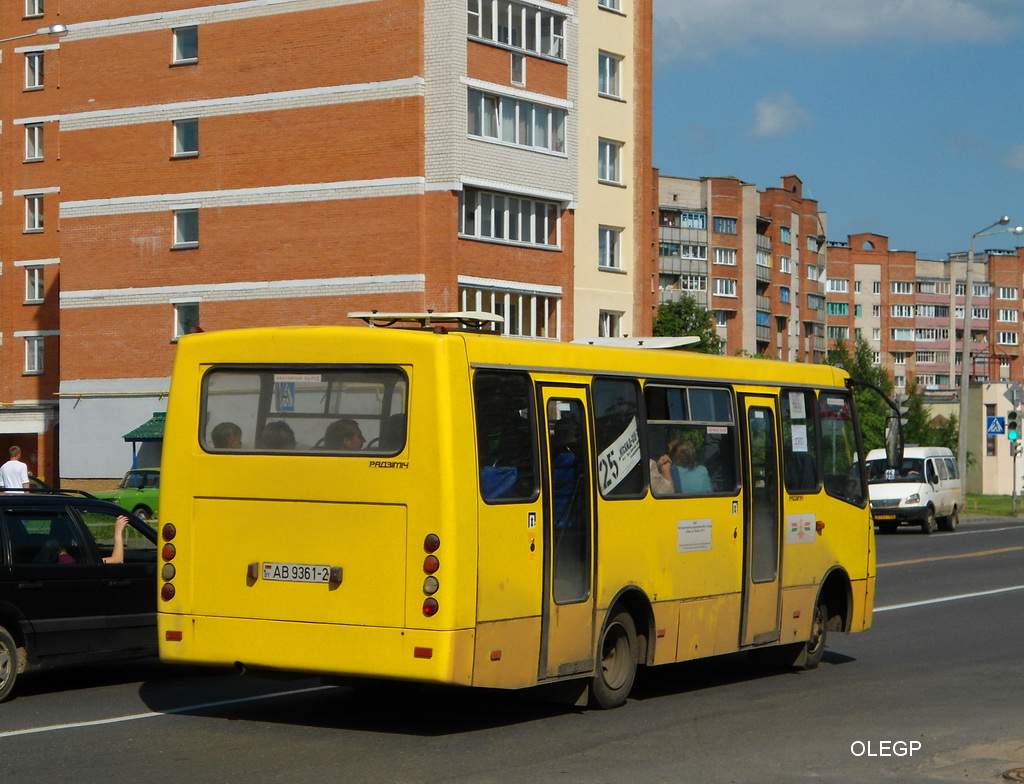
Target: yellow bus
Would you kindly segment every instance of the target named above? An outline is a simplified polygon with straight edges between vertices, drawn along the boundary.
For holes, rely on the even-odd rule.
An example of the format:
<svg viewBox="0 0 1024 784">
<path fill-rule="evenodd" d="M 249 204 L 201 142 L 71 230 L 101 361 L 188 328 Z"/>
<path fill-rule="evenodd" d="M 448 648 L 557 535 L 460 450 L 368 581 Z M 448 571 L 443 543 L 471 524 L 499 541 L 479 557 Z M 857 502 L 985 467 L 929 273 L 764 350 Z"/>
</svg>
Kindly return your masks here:
<svg viewBox="0 0 1024 784">
<path fill-rule="evenodd" d="M 656 665 L 771 647 L 795 667 L 812 668 L 822 659 L 827 631 L 861 632 L 872 625 L 875 555 L 857 418 L 846 372 L 834 367 L 703 355 L 682 351 L 532 341 L 446 327 L 438 314 L 410 316 L 368 316 L 371 326 L 262 328 L 185 336 L 178 344 L 169 400 L 162 466 L 159 634 L 162 660 L 269 671 L 514 689 L 557 683 L 563 699 L 612 708 L 626 701 L 638 665 Z M 483 314 L 451 314 L 464 323 Z"/>
</svg>

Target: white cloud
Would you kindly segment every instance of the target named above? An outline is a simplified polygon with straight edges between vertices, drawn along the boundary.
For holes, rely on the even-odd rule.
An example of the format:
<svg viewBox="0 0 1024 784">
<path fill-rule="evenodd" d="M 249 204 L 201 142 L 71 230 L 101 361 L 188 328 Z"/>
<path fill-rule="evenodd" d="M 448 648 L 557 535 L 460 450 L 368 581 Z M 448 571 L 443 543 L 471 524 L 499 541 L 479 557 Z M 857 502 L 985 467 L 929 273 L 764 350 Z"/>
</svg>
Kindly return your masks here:
<svg viewBox="0 0 1024 784">
<path fill-rule="evenodd" d="M 773 137 L 788 134 L 809 127 L 813 122 L 811 116 L 799 105 L 791 94 L 787 92 L 782 92 L 775 95 L 763 98 L 757 102 L 755 112 L 755 121 L 754 132 L 757 137 Z"/>
<path fill-rule="evenodd" d="M 889 39 L 939 42 L 1000 40 L 1020 29 L 1023 15 L 1020 0 L 819 0 L 655 0 L 656 53 L 659 59 L 707 59 L 719 50 L 744 47 L 760 40 L 800 47 L 847 45 Z"/>
</svg>

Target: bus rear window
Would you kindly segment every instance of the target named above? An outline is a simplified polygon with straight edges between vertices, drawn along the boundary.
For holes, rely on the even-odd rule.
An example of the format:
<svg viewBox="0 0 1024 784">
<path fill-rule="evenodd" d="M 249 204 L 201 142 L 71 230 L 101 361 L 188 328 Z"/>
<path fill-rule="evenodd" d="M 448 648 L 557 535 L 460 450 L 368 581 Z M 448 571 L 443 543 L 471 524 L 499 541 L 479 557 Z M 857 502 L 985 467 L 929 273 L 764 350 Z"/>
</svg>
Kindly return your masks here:
<svg viewBox="0 0 1024 784">
<path fill-rule="evenodd" d="M 206 373 L 203 381 L 200 438 L 201 446 L 208 452 L 229 451 L 352 454 L 366 452 L 395 455 L 403 450 L 406 438 L 408 387 L 406 374 L 397 368 L 320 366 L 215 368 Z"/>
</svg>

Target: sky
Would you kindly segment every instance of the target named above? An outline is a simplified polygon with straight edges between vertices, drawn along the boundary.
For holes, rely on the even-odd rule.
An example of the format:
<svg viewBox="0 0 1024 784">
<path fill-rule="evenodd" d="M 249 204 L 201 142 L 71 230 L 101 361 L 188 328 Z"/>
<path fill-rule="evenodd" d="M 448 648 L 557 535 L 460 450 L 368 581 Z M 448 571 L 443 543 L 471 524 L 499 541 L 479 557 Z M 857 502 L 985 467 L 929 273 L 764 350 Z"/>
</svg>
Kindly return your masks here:
<svg viewBox="0 0 1024 784">
<path fill-rule="evenodd" d="M 972 237 L 1007 215 L 1011 226 L 1024 225 L 1024 0 L 654 0 L 655 28 L 654 116 L 654 163 L 664 175 L 680 177 L 733 176 L 762 189 L 779 186 L 782 176 L 795 173 L 803 182 L 804 196 L 818 200 L 819 208 L 828 213 L 828 238 L 844 242 L 851 233 L 871 232 L 888 236 L 890 248 L 916 252 L 920 258 L 941 259 L 951 252 L 966 251 Z M 1003 233 L 975 239 L 975 250 L 1024 246 L 1024 237 Z"/>
</svg>

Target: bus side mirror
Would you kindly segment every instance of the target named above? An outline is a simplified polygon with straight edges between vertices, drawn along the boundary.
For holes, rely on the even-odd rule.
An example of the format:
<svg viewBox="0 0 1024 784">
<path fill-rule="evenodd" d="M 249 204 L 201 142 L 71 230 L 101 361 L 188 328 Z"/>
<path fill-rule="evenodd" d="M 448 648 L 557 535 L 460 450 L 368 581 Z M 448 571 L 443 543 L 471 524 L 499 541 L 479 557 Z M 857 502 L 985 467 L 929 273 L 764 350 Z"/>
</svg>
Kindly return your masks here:
<svg viewBox="0 0 1024 784">
<path fill-rule="evenodd" d="M 887 463 L 887 467 L 898 471 L 902 466 L 904 447 L 904 441 L 900 417 L 891 413 L 886 419 L 885 430 L 885 444 Z"/>
</svg>

